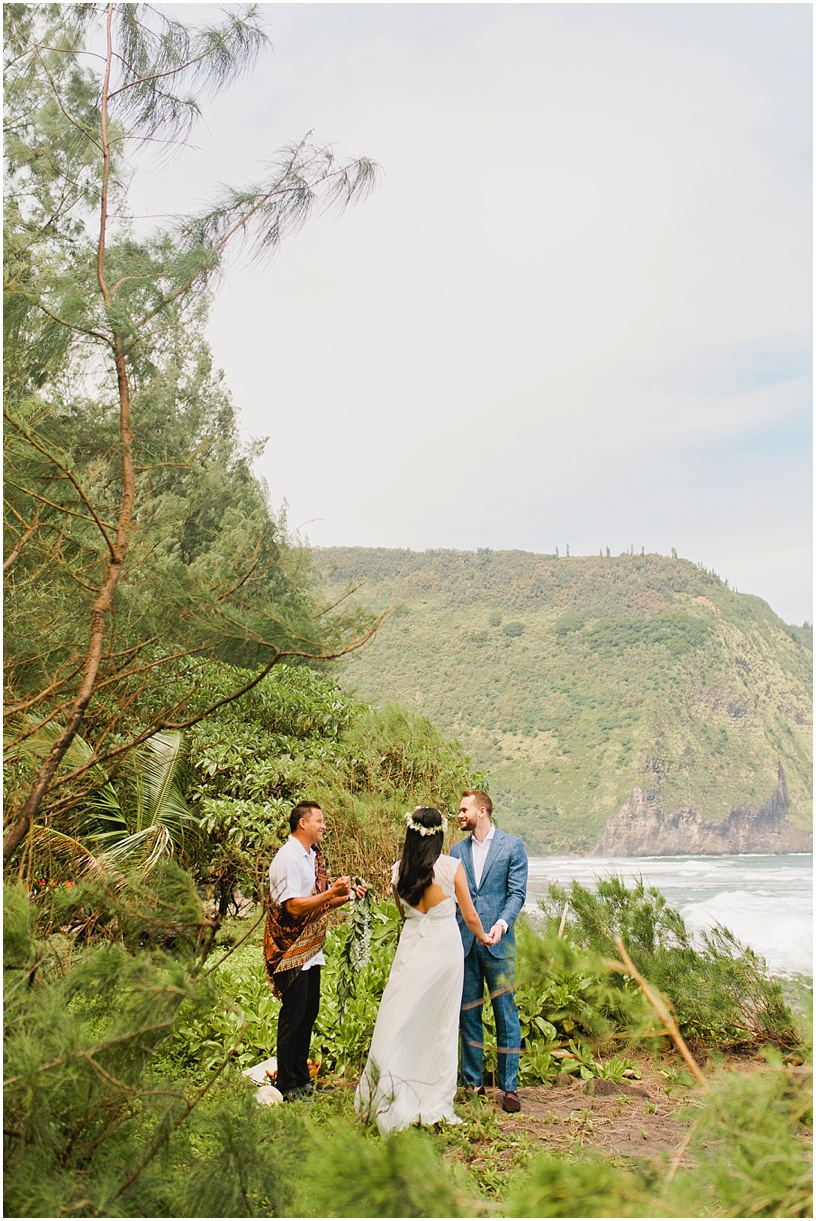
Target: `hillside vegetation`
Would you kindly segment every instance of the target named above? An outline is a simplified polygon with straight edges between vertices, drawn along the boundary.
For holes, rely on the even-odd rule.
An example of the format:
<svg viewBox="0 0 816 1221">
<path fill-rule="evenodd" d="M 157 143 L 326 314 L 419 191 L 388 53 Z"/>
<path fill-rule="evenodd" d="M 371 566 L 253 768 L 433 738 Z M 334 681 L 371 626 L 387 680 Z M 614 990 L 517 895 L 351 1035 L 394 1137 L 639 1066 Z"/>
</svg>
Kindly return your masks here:
<svg viewBox="0 0 816 1221">
<path fill-rule="evenodd" d="M 734 592 L 719 577 L 687 561 L 655 555 L 560 558 L 523 552 L 322 548 L 313 552 L 330 592 L 362 582 L 356 597 L 375 609 L 393 608 L 371 644 L 344 663 L 344 682 L 360 698 L 377 702 L 395 700 L 425 715 L 460 740 L 478 766 L 488 768 L 504 826 L 521 832 L 534 850 L 591 850 L 604 824 L 636 786 L 656 791 L 665 809 L 690 806 L 717 821 L 738 805 L 761 805 L 774 792 L 781 763 L 790 800 L 792 821 L 806 827 L 811 816 L 812 632 L 784 624 L 761 598 Z"/>
</svg>

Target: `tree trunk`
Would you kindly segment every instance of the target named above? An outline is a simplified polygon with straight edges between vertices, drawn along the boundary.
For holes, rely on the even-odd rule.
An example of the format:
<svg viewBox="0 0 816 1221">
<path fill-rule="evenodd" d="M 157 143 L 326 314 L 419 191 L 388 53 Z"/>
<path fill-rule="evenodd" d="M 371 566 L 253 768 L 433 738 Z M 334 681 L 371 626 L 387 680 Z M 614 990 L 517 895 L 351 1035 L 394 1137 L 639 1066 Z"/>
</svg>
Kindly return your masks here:
<svg viewBox="0 0 816 1221">
<path fill-rule="evenodd" d="M 135 483 L 132 452 L 133 443 L 129 378 L 121 342 L 114 329 L 111 344 L 116 372 L 119 402 L 122 490 L 115 541 L 110 547 L 107 571 L 91 610 L 88 643 L 81 684 L 66 724 L 39 770 L 27 799 L 19 811 L 14 813 L 3 843 L 4 864 L 9 860 L 29 830 L 62 759 L 81 725 L 86 710 L 94 693 L 102 655 L 107 617 L 122 570 L 132 526 L 135 500 Z M 111 153 L 108 132 L 108 105 L 110 74 L 113 53 L 111 26 L 113 6 L 109 4 L 107 27 L 107 57 L 100 120 L 103 167 L 97 259 L 97 280 L 109 317 L 113 301 L 105 276 L 105 251 L 108 217 L 108 192 L 111 163 Z"/>
</svg>

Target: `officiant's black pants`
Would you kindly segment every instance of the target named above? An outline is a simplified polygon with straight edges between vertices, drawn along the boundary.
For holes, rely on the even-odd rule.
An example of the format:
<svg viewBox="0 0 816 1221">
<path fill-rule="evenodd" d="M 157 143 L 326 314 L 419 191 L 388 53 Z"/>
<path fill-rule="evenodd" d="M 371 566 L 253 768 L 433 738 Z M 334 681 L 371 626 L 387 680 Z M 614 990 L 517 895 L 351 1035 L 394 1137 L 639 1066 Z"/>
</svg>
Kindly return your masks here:
<svg viewBox="0 0 816 1221">
<path fill-rule="evenodd" d="M 296 978 L 283 992 L 278 1024 L 277 1047 L 277 1088 L 282 1092 L 305 1087 L 310 1080 L 307 1062 L 313 1026 L 319 1012 L 321 966 L 315 965 L 306 970 L 301 970 Z"/>
</svg>

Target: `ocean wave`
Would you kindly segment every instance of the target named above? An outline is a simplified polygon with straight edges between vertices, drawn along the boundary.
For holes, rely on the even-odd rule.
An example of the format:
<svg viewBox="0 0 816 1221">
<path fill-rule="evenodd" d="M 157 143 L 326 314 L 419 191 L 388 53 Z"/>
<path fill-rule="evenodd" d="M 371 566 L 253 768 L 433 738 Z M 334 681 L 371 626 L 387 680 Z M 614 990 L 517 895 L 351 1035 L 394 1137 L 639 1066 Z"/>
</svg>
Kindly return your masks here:
<svg viewBox="0 0 816 1221">
<path fill-rule="evenodd" d="M 567 887 L 573 879 L 593 890 L 599 879 L 616 875 L 629 886 L 639 879 L 662 892 L 670 905 L 679 911 L 691 933 L 698 933 L 721 924 L 765 959 L 772 972 L 782 975 L 812 972 L 812 920 L 813 902 L 812 856 L 747 856 L 691 858 L 593 858 L 555 857 L 530 859 L 527 910 L 537 911 L 537 899 L 545 897 L 550 880 Z"/>
<path fill-rule="evenodd" d="M 812 909 L 784 902 L 779 895 L 760 895 L 752 891 L 730 890 L 712 896 L 703 901 L 686 904 L 679 911 L 691 933 L 709 931 L 717 925 L 725 927 L 741 942 L 765 959 L 770 970 L 776 973 L 811 972 L 813 960 L 813 932 Z"/>
</svg>

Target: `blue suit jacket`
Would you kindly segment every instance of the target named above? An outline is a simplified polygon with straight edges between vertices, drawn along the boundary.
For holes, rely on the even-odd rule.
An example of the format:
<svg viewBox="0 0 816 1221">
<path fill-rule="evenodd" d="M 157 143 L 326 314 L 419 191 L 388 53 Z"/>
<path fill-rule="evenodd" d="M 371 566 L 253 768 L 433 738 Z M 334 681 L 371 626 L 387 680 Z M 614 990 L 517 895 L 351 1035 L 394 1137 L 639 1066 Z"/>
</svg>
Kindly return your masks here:
<svg viewBox="0 0 816 1221">
<path fill-rule="evenodd" d="M 479 886 L 477 887 L 473 867 L 471 836 L 453 845 L 449 853 L 462 862 L 471 896 L 486 933 L 500 918 L 508 924 L 508 930 L 496 946 L 488 947 L 490 953 L 500 959 L 514 956 L 515 949 L 514 923 L 525 902 L 528 870 L 527 856 L 522 840 L 496 828 L 490 846 Z M 469 930 L 457 907 L 457 918 L 466 957 L 475 942 L 474 934 Z"/>
</svg>

